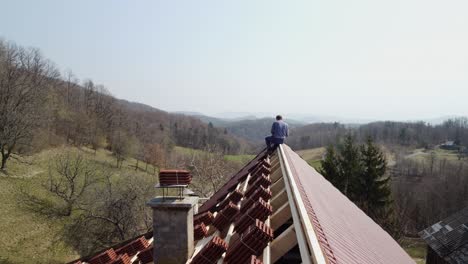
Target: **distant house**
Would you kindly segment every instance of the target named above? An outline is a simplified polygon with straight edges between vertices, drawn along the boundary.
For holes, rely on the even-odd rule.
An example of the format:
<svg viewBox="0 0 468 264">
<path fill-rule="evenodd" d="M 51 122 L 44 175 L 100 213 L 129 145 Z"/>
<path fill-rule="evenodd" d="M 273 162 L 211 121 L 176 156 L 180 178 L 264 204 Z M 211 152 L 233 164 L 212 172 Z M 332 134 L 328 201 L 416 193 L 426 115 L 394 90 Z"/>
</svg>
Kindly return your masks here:
<svg viewBox="0 0 468 264">
<path fill-rule="evenodd" d="M 443 220 L 420 232 L 420 235 L 428 245 L 426 260 L 426 264 L 464 264 L 468 263 L 468 207 L 461 211 Z"/>
<path fill-rule="evenodd" d="M 442 149 L 449 150 L 457 150 L 459 149 L 459 145 L 456 144 L 455 141 L 446 141 L 446 142 L 440 145 L 441 150 Z"/>
</svg>

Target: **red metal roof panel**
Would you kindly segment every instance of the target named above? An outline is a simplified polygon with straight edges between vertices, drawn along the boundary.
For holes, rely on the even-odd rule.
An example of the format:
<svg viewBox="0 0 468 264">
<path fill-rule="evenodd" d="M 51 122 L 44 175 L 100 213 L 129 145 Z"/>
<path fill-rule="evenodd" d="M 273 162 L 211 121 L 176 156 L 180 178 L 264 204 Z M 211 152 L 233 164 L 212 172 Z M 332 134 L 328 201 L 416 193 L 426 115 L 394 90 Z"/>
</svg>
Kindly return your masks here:
<svg viewBox="0 0 468 264">
<path fill-rule="evenodd" d="M 287 146 L 283 145 L 284 152 L 299 190 L 300 194 L 312 223 L 322 249 L 330 263 L 357 264 L 411 264 L 415 263 L 393 238 L 329 182 Z"/>
</svg>

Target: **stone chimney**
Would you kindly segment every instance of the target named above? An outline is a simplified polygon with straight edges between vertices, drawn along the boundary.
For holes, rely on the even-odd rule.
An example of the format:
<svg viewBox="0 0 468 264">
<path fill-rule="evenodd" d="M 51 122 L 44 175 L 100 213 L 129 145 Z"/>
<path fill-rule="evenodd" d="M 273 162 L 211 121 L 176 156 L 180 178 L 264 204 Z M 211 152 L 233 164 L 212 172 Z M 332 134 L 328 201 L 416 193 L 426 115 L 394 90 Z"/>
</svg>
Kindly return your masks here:
<svg viewBox="0 0 468 264">
<path fill-rule="evenodd" d="M 146 204 L 151 207 L 153 211 L 153 224 L 154 250 L 153 254 L 155 263 L 162 264 L 177 264 L 186 263 L 193 253 L 194 249 L 194 234 L 193 219 L 194 211 L 197 210 L 198 197 L 194 196 L 187 196 L 178 198 L 170 197 L 155 197 Z"/>
</svg>

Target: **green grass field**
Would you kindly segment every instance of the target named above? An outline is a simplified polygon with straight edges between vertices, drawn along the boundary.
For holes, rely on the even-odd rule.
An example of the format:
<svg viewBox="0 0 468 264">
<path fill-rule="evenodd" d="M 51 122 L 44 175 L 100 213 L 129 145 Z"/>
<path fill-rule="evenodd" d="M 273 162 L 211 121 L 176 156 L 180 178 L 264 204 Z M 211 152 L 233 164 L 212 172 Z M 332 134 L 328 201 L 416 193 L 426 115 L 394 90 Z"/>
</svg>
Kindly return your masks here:
<svg viewBox="0 0 468 264">
<path fill-rule="evenodd" d="M 23 157 L 13 156 L 7 164 L 7 171 L 0 173 L 0 198 L 2 202 L 0 204 L 0 229 L 3 233 L 0 237 L 0 263 L 62 263 L 77 256 L 73 250 L 69 248 L 57 239 L 57 235 L 60 231 L 60 224 L 55 221 L 39 217 L 29 211 L 22 209 L 20 201 L 21 199 L 19 191 L 20 188 L 27 188 L 39 193 L 41 189 L 39 179 L 46 176 L 48 169 L 48 162 L 51 157 L 60 151 L 45 151 L 39 154 L 29 157 Z"/>
<path fill-rule="evenodd" d="M 441 160 L 446 159 L 444 160 L 459 162 L 457 161 L 468 162 L 468 159 L 464 158 L 466 159 L 459 160 L 458 154 L 456 151 L 440 149 L 441 148 L 436 148 L 432 150 L 418 149 L 416 149 L 406 156 L 406 158 L 414 160 L 423 162 L 424 161 L 428 161 L 434 156 L 437 160 Z"/>
<path fill-rule="evenodd" d="M 251 160 L 256 156 L 254 155 L 225 155 L 224 158 L 227 161 L 235 162 L 238 163 L 245 164 Z M 174 148 L 175 152 L 180 154 L 187 155 L 192 155 L 196 154 L 203 153 L 203 150 L 191 149 L 192 148 L 178 147 L 178 146 Z"/>
<path fill-rule="evenodd" d="M 225 160 L 239 163 L 244 164 L 248 163 L 250 161 L 254 158 L 255 158 L 255 155 L 226 155 L 224 156 Z"/>
<path fill-rule="evenodd" d="M 325 153 L 326 149 L 322 147 L 320 148 L 315 148 L 302 150 L 296 151 L 301 157 L 303 159 L 310 165 L 317 170 L 319 170 L 321 166 L 321 162 L 322 158 Z"/>
<path fill-rule="evenodd" d="M 415 260 L 417 264 L 425 264 L 426 248 L 427 247 L 425 243 L 425 242 L 420 239 L 414 238 L 405 238 L 400 241 L 401 245 L 410 256 Z"/>
</svg>

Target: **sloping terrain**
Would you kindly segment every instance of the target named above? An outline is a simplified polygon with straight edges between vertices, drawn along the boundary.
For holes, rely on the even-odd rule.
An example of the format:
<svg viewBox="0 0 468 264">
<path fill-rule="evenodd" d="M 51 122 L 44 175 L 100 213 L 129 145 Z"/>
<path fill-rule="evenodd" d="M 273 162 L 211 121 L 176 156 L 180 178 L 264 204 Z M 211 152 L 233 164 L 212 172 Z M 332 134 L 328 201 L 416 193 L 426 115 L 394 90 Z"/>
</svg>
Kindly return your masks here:
<svg viewBox="0 0 468 264">
<path fill-rule="evenodd" d="M 0 172 L 0 224 L 1 235 L 0 240 L 0 263 L 63 263 L 77 258 L 78 254 L 69 246 L 64 243 L 61 233 L 65 220 L 39 216 L 25 207 L 23 203 L 22 190 L 42 195 L 47 195 L 42 187 L 43 179 L 47 177 L 52 158 L 56 155 L 70 151 L 77 151 L 96 164 L 102 164 L 117 177 L 125 175 L 133 175 L 151 179 L 156 177 L 150 173 L 146 173 L 143 169 L 145 164 L 140 161 L 140 169 L 135 171 L 135 160 L 131 159 L 126 160 L 120 170 L 115 167 L 115 159 L 110 152 L 103 150 L 98 150 L 95 155 L 91 149 L 66 147 L 47 150 L 31 156 L 25 157 L 15 156 L 8 165 L 7 172 Z M 149 172 L 153 171 L 150 165 Z"/>
</svg>

